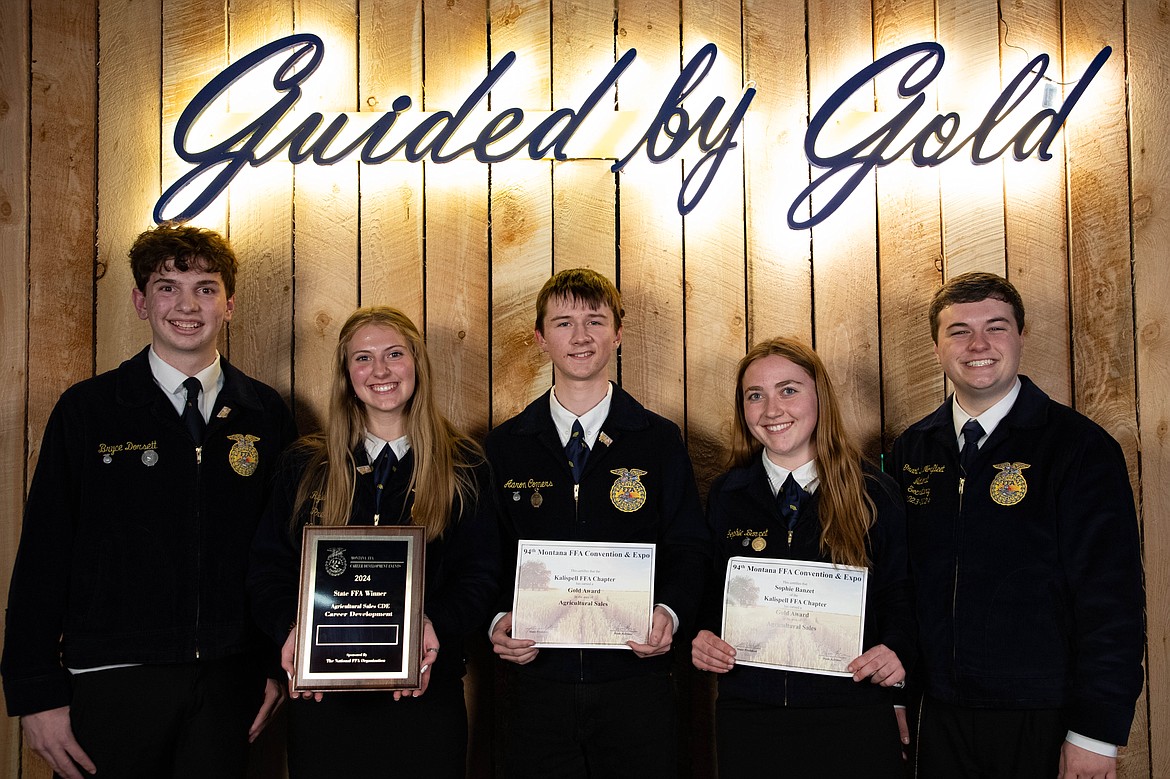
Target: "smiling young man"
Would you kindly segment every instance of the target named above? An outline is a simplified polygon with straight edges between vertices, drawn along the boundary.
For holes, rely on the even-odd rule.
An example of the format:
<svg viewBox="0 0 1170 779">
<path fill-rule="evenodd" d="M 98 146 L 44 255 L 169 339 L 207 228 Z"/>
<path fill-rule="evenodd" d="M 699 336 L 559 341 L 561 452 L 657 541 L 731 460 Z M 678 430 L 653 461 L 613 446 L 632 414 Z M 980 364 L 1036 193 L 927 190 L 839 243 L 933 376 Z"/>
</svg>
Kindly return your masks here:
<svg viewBox="0 0 1170 779">
<path fill-rule="evenodd" d="M 25 739 L 61 776 L 154 777 L 243 776 L 248 742 L 260 732 L 281 700 L 281 685 L 265 680 L 264 659 L 247 611 L 244 582 L 250 544 L 280 452 L 296 435 L 289 409 L 273 389 L 244 375 L 217 354 L 217 338 L 233 312 L 236 259 L 228 243 L 215 232 L 191 227 L 162 226 L 139 235 L 130 251 L 135 311 L 151 326 L 152 344 L 113 370 L 74 385 L 62 395 L 49 419 L 31 487 L 9 597 L 2 670 L 9 716 L 20 716 Z"/>
<path fill-rule="evenodd" d="M 676 425 L 649 411 L 608 379 L 608 368 L 622 340 L 620 295 L 610 280 L 588 269 L 571 269 L 550 278 L 538 295 L 535 339 L 553 363 L 554 388 L 494 430 L 486 441 L 501 511 L 501 536 L 504 553 L 503 610 L 490 630 L 494 651 L 509 667 L 505 725 L 505 775 L 512 777 L 665 777 L 677 775 L 676 713 L 669 652 L 679 623 L 691 620 L 702 592 L 711 548 L 699 502 L 691 464 Z M 518 539 L 656 543 L 654 601 L 651 630 L 646 643 L 628 642 L 629 649 L 538 649 L 532 640 L 511 638 L 516 551 Z M 569 459 L 584 440 L 576 465 Z"/>
<path fill-rule="evenodd" d="M 1048 397 L 1018 370 L 1024 337 L 1024 307 L 1016 289 L 1004 279 L 988 273 L 966 273 L 951 280 L 936 294 L 929 312 L 935 354 L 955 392 L 936 412 L 909 428 L 894 444 L 894 475 L 901 483 L 907 510 L 911 569 L 916 588 L 924 694 L 919 722 L 917 764 L 919 777 L 1114 777 L 1117 745 L 1125 745 L 1143 682 L 1144 597 L 1137 521 L 1126 463 L 1120 446 L 1106 431 L 1082 415 Z"/>
</svg>

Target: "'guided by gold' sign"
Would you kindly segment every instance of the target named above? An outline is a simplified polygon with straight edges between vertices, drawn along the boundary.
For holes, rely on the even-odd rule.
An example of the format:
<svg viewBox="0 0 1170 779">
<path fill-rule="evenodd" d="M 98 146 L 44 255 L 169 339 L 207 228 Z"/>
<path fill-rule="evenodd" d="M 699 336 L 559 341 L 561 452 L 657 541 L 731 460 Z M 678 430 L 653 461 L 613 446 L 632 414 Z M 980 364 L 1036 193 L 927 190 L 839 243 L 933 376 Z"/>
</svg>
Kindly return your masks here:
<svg viewBox="0 0 1170 779">
<path fill-rule="evenodd" d="M 514 107 L 484 111 L 478 107 L 516 61 L 515 52 L 506 53 L 455 111 L 415 112 L 415 122 L 402 116 L 413 107 L 410 96 L 396 97 L 389 111 L 326 114 L 315 110 L 300 120 L 295 111 L 304 86 L 324 59 L 324 43 L 316 34 L 300 33 L 274 41 L 249 53 L 215 76 L 187 105 L 175 126 L 174 143 L 178 156 L 194 166 L 171 184 L 155 205 L 154 220 L 188 220 L 199 214 L 247 167 L 256 167 L 284 155 L 289 162 L 328 165 L 355 158 L 370 166 L 393 160 L 447 162 L 470 155 L 480 163 L 499 163 L 521 154 L 531 159 L 603 158 L 616 160 L 610 169 L 620 171 L 640 152 L 653 162 L 665 162 L 693 143 L 700 153 L 688 169 L 677 197 L 678 213 L 688 215 L 702 199 L 728 152 L 739 145 L 735 138 L 757 89 L 750 83 L 734 101 L 714 96 L 699 111 L 685 102 L 708 75 L 719 53 L 714 43 L 703 46 L 682 69 L 643 131 L 628 134 L 625 147 L 596 150 L 585 138 L 608 137 L 596 125 L 630 123 L 632 114 L 608 110 L 595 111 L 637 56 L 633 48 L 622 55 L 579 106 L 540 114 Z M 915 166 L 937 166 L 968 148 L 973 164 L 992 162 L 1011 150 L 1014 159 L 1051 159 L 1050 147 L 1065 120 L 1110 55 L 1111 47 L 1103 47 L 1059 107 L 1047 106 L 1031 114 L 1019 107 L 1047 78 L 1048 54 L 1037 55 L 1003 88 L 972 133 L 960 135 L 961 118 L 957 112 L 937 113 L 920 125 L 914 122 L 927 99 L 924 93 L 942 70 L 945 52 L 937 42 L 922 42 L 903 47 L 865 67 L 839 87 L 812 117 L 804 141 L 805 156 L 818 171 L 787 211 L 791 229 L 811 228 L 831 215 L 871 171 L 909 154 Z M 870 85 L 880 73 L 900 71 L 896 97 L 908 101 L 894 116 L 856 141 L 837 142 L 841 148 L 824 150 L 826 127 L 838 123 L 851 96 Z M 251 72 L 271 68 L 271 104 L 253 113 L 226 112 L 229 89 Z M 816 191 L 821 205 L 804 218 L 800 208 Z M 202 148 L 192 139 L 211 137 Z"/>
</svg>

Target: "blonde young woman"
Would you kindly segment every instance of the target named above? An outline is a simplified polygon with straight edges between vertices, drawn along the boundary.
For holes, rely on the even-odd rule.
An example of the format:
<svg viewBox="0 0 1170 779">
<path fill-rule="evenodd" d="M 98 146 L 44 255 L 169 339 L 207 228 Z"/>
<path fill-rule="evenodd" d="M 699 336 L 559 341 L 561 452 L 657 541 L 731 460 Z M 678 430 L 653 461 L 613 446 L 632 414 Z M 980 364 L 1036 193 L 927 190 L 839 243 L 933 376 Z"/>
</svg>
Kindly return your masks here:
<svg viewBox="0 0 1170 779">
<path fill-rule="evenodd" d="M 302 527 L 309 522 L 327 525 L 415 524 L 426 528 L 424 628 L 420 652 L 425 669 L 421 689 L 409 693 L 361 692 L 294 695 L 289 714 L 288 752 L 290 776 L 400 776 L 463 777 L 468 728 L 463 693 L 462 639 L 486 625 L 498 590 L 499 564 L 497 523 L 490 503 L 488 469 L 479 446 L 455 429 L 435 406 L 434 379 L 422 336 L 411 320 L 394 308 L 372 307 L 356 310 L 341 328 L 334 364 L 334 375 L 324 432 L 304 438 L 286 455 L 271 502 L 254 544 L 249 586 L 257 621 L 282 650 L 284 671 L 292 673 L 293 639 L 289 628 L 295 621 Z M 387 473 L 380 489 L 374 480 L 377 472 Z"/>
<path fill-rule="evenodd" d="M 903 777 L 900 730 L 894 709 L 896 686 L 902 684 L 915 641 L 908 580 L 904 512 L 894 480 L 866 464 L 845 431 L 832 383 L 821 360 L 811 349 L 794 340 L 778 338 L 754 346 L 739 363 L 735 396 L 736 415 L 732 440 L 732 468 L 712 484 L 707 516 L 718 546 L 706 624 L 692 643 L 692 661 L 698 669 L 719 674 L 716 713 L 717 751 L 722 779 L 763 775 Z M 869 574 L 863 653 L 848 664 L 852 678 L 736 665 L 736 650 L 718 636 L 726 561 L 733 556 L 806 560 L 867 567 Z"/>
</svg>

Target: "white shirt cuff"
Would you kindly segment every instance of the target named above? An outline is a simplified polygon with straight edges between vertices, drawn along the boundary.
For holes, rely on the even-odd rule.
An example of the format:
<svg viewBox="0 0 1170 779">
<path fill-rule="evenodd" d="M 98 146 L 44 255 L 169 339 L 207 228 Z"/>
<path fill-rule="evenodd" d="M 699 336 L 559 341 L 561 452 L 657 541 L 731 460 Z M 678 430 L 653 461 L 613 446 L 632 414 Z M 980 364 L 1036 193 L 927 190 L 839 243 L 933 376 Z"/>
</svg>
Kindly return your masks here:
<svg viewBox="0 0 1170 779">
<path fill-rule="evenodd" d="M 663 603 L 656 603 L 655 607 L 662 607 L 670 616 L 673 623 L 672 636 L 676 633 L 679 627 L 679 620 L 676 613 L 667 605 Z"/>
<path fill-rule="evenodd" d="M 1066 741 L 1069 743 L 1100 755 L 1108 757 L 1116 757 L 1119 749 L 1116 745 L 1090 738 L 1076 733 L 1070 730 L 1066 736 Z"/>
<path fill-rule="evenodd" d="M 499 612 L 494 618 L 491 623 L 489 627 L 488 635 L 489 641 L 494 632 L 494 629 L 498 623 L 508 612 Z"/>
</svg>

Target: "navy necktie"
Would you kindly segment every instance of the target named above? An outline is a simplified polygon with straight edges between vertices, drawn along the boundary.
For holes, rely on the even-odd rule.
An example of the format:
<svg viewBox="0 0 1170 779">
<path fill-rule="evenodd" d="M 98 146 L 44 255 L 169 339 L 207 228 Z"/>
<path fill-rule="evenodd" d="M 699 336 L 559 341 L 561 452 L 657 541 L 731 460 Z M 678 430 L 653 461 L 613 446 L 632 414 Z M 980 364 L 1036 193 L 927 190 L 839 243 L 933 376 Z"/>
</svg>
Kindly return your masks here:
<svg viewBox="0 0 1170 779">
<path fill-rule="evenodd" d="M 794 529 L 797 519 L 801 502 L 806 493 L 797 482 L 791 472 L 789 474 L 776 496 L 780 514 L 787 524 L 789 531 Z"/>
<path fill-rule="evenodd" d="M 202 390 L 201 382 L 195 377 L 189 377 L 182 383 L 187 392 L 185 405 L 181 416 L 184 424 L 193 441 L 197 444 L 202 444 L 205 435 L 206 424 L 199 407 L 199 395 Z"/>
<path fill-rule="evenodd" d="M 589 449 L 585 441 L 584 430 L 579 420 L 574 420 L 569 440 L 565 447 L 566 453 L 575 483 L 579 483 L 589 453 Z"/>
<path fill-rule="evenodd" d="M 374 525 L 380 524 L 380 509 L 383 493 L 384 484 L 388 481 L 391 473 L 398 460 L 390 445 L 386 442 L 376 458 L 374 466 L 374 475 L 376 494 L 376 503 L 374 519 Z"/>
<path fill-rule="evenodd" d="M 972 417 L 962 426 L 962 432 L 964 444 L 960 454 L 960 466 L 964 475 L 970 472 L 978 451 L 978 442 L 985 436 L 985 431 L 977 420 Z"/>
</svg>

